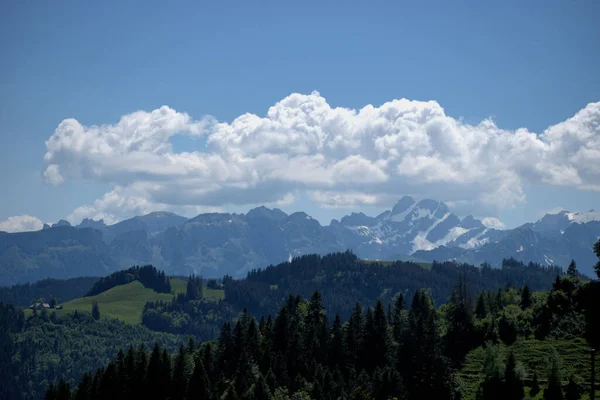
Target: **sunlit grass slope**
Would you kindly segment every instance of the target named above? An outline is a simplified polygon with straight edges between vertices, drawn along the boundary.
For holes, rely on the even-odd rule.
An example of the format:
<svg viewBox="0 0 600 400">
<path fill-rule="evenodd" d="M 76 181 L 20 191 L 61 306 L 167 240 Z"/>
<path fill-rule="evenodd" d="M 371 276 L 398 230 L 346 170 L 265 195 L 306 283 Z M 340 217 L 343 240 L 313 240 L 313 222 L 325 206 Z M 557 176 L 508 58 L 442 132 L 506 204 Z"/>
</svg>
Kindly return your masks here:
<svg viewBox="0 0 600 400">
<path fill-rule="evenodd" d="M 138 281 L 135 281 L 128 284 L 117 286 L 95 296 L 85 297 L 79 298 L 62 304 L 63 310 L 50 310 L 56 312 L 58 316 L 67 314 L 75 311 L 82 312 L 91 312 L 93 302 L 97 302 L 99 306 L 101 318 L 116 318 L 130 324 L 140 324 L 144 307 L 147 301 L 171 301 L 174 294 L 158 293 L 145 287 Z M 204 298 L 215 300 L 223 299 L 224 295 L 224 290 L 214 290 L 204 288 Z M 171 279 L 171 286 L 174 293 L 185 293 L 186 289 L 186 281 L 179 279 Z"/>
</svg>

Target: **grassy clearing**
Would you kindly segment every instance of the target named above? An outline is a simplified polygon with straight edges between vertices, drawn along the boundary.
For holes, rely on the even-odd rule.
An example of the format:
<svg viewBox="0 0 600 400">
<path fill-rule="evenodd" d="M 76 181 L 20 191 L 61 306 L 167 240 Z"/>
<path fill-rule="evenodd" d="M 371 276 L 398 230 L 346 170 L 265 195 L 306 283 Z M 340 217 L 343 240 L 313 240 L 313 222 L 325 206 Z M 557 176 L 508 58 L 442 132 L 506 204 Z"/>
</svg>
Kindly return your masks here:
<svg viewBox="0 0 600 400">
<path fill-rule="evenodd" d="M 571 373 L 580 375 L 589 386 L 591 376 L 590 353 L 590 347 L 583 339 L 567 340 L 547 340 L 541 341 L 532 339 L 519 341 L 511 346 L 500 345 L 500 351 L 506 362 L 510 351 L 513 351 L 518 362 L 522 364 L 527 375 L 527 379 L 531 379 L 533 372 L 537 373 L 540 385 L 543 389 L 546 383 L 547 367 L 546 359 L 551 351 L 551 346 L 555 348 L 563 360 L 563 377 L 565 385 Z M 475 399 L 476 392 L 483 377 L 481 371 L 486 351 L 480 347 L 470 352 L 467 356 L 465 362 L 458 375 L 463 391 L 463 399 Z M 596 367 L 596 382 L 600 382 L 600 372 Z M 535 398 L 542 398 L 540 393 Z M 597 397 L 600 396 L 600 391 L 597 391 Z M 530 392 L 528 387 L 526 393 Z"/>
<path fill-rule="evenodd" d="M 54 310 L 58 316 L 70 314 L 75 311 L 82 312 L 91 312 L 93 302 L 95 301 L 99 304 L 101 318 L 116 318 L 130 324 L 140 324 L 144 307 L 147 301 L 171 301 L 174 294 L 158 293 L 145 287 L 138 281 L 135 281 L 128 284 L 117 286 L 95 296 L 86 297 L 82 297 L 62 304 L 63 310 Z M 216 301 L 224 298 L 224 290 L 204 289 L 204 297 Z M 186 289 L 186 281 L 179 279 L 171 279 L 171 285 L 174 293 L 185 293 Z M 31 314 L 31 310 L 25 310 L 27 316 Z"/>
<path fill-rule="evenodd" d="M 204 288 L 203 293 L 203 297 L 206 299 L 212 300 L 216 301 L 225 299 L 224 298 L 224 290 L 220 289 L 210 289 Z"/>
<path fill-rule="evenodd" d="M 85 297 L 73 300 L 63 304 L 63 310 L 56 310 L 58 316 L 70 313 L 76 310 L 80 312 L 91 312 L 92 305 L 95 300 L 98 303 L 101 317 L 106 318 L 117 318 L 129 324 L 140 324 L 144 305 L 149 301 L 171 301 L 173 294 L 159 293 L 145 287 L 138 281 L 135 281 L 128 284 L 117 286 L 109 290 L 95 296 Z"/>
</svg>

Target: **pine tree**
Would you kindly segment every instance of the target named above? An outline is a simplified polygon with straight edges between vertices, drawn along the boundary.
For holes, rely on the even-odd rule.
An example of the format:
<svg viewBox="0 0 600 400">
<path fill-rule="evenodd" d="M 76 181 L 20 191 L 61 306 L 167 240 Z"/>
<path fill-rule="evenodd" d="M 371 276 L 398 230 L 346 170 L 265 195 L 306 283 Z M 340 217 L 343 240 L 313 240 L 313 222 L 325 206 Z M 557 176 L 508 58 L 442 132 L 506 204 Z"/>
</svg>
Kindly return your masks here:
<svg viewBox="0 0 600 400">
<path fill-rule="evenodd" d="M 451 359 L 458 362 L 462 360 L 467 353 L 474 345 L 474 340 L 475 328 L 472 313 L 472 309 L 466 289 L 466 283 L 462 283 L 462 277 L 457 291 L 453 291 L 447 311 L 448 328 L 444 338 L 445 348 L 445 354 Z"/>
<path fill-rule="evenodd" d="M 524 398 L 524 387 L 523 382 L 521 378 L 518 374 L 516 368 L 516 361 L 513 352 L 511 352 L 507 363 L 504 378 L 506 399 L 520 400 Z"/>
<path fill-rule="evenodd" d="M 211 398 L 210 382 L 203 363 L 201 359 L 198 359 L 195 364 L 194 370 L 189 383 L 187 394 L 186 398 L 190 400 L 203 399 L 207 400 Z"/>
<path fill-rule="evenodd" d="M 70 400 L 71 394 L 71 392 L 69 384 L 65 382 L 65 381 L 61 379 L 58 388 L 56 398 L 56 400 Z"/>
<path fill-rule="evenodd" d="M 550 365 L 548 371 L 548 385 L 544 392 L 544 396 L 543 396 L 545 400 L 563 400 L 564 398 L 561 386 L 561 369 L 562 365 L 561 360 L 558 354 L 554 348 L 552 348 L 549 360 Z"/>
<path fill-rule="evenodd" d="M 568 384 L 566 388 L 565 399 L 568 400 L 579 400 L 581 397 L 582 393 L 580 385 L 578 384 L 574 375 L 571 375 Z"/>
<path fill-rule="evenodd" d="M 359 364 L 359 358 L 363 351 L 364 339 L 364 326 L 362 308 L 360 304 L 356 303 L 354 310 L 348 322 L 346 330 L 346 352 L 345 358 L 351 368 L 356 368 Z"/>
<path fill-rule="evenodd" d="M 98 320 L 100 319 L 100 312 L 98 304 L 95 300 L 92 304 L 92 315 L 93 319 Z"/>
<path fill-rule="evenodd" d="M 57 389 L 54 384 L 55 383 L 50 383 L 50 384 L 45 394 L 44 399 L 45 400 L 56 400 L 57 398 Z"/>
<path fill-rule="evenodd" d="M 398 293 L 394 306 L 393 317 L 393 322 L 392 320 L 394 339 L 398 342 L 402 334 L 402 330 L 406 327 L 407 319 L 405 307 L 405 302 L 403 293 Z"/>
<path fill-rule="evenodd" d="M 567 275 L 573 278 L 577 278 L 578 276 L 578 272 L 576 264 L 574 260 L 571 260 L 567 270 Z"/>
<path fill-rule="evenodd" d="M 255 400 L 263 399 L 267 400 L 271 398 L 271 391 L 264 376 L 260 374 L 258 379 L 253 388 L 253 395 Z"/>
<path fill-rule="evenodd" d="M 487 298 L 486 293 L 482 291 L 479 295 L 477 299 L 476 307 L 475 312 L 476 316 L 478 319 L 482 319 L 486 318 L 489 312 L 489 307 L 487 302 Z"/>
<path fill-rule="evenodd" d="M 220 368 L 228 377 L 235 371 L 232 361 L 235 357 L 240 355 L 235 353 L 234 343 L 231 331 L 231 327 L 230 323 L 225 323 L 222 328 L 218 341 L 218 364 Z"/>
<path fill-rule="evenodd" d="M 595 254 L 600 260 L 600 239 L 594 244 L 593 249 Z M 598 261 L 594 268 L 598 278 L 600 279 L 600 261 Z"/>
<path fill-rule="evenodd" d="M 274 393 L 276 388 L 278 387 L 276 377 L 272 369 L 270 368 L 265 378 L 268 386 L 272 394 L 273 393 Z"/>
<path fill-rule="evenodd" d="M 245 348 L 248 353 L 253 360 L 258 361 L 260 355 L 259 342 L 259 330 L 257 326 L 254 318 L 251 318 L 247 328 Z"/>
<path fill-rule="evenodd" d="M 224 400 L 239 400 L 239 398 L 236 391 L 234 383 L 232 381 L 228 387 L 226 391 L 224 396 L 221 398 Z"/>
<path fill-rule="evenodd" d="M 530 307 L 532 303 L 531 294 L 529 287 L 526 285 L 522 288 L 521 294 L 521 298 L 520 303 L 521 309 L 525 310 L 526 309 Z"/>
<path fill-rule="evenodd" d="M 134 393 L 140 393 L 144 396 L 150 394 L 146 392 L 146 389 L 143 384 L 146 378 L 147 366 L 148 361 L 146 352 L 144 344 L 142 343 L 139 348 L 136 354 L 136 361 L 134 375 Z"/>
<path fill-rule="evenodd" d="M 74 398 L 76 400 L 88 400 L 91 394 L 92 382 L 93 379 L 91 374 L 86 372 L 77 387 Z"/>
<path fill-rule="evenodd" d="M 388 324 L 382 302 L 378 299 L 373 314 L 369 313 L 369 316 L 366 329 L 365 351 L 370 361 L 369 370 L 371 371 L 380 366 L 384 366 L 386 362 L 386 357 L 389 351 L 391 339 L 388 335 Z"/>
<path fill-rule="evenodd" d="M 99 387 L 100 389 L 100 382 L 102 375 L 101 371 L 99 369 L 94 375 L 91 386 L 89 399 L 92 400 L 99 400 L 100 398 Z"/>
<path fill-rule="evenodd" d="M 330 366 L 339 365 L 344 365 L 344 344 L 342 324 L 339 314 L 336 314 L 331 331 L 331 339 L 329 342 L 329 346 L 328 357 Z"/>
<path fill-rule="evenodd" d="M 530 397 L 535 397 L 540 391 L 541 390 L 539 384 L 537 373 L 534 371 L 532 378 L 530 393 Z"/>
<path fill-rule="evenodd" d="M 178 353 L 175 359 L 175 364 L 173 370 L 173 374 L 171 388 L 171 400 L 184 400 L 187 390 L 188 380 L 186 374 L 187 352 L 185 346 L 181 345 Z"/>
<path fill-rule="evenodd" d="M 304 328 L 303 346 L 309 351 L 308 357 L 319 363 L 325 362 L 327 350 L 327 335 L 323 336 L 323 329 L 327 327 L 327 323 L 322 304 L 322 298 L 319 292 L 315 291 L 309 300 L 306 320 L 307 322 Z"/>
<path fill-rule="evenodd" d="M 499 354 L 499 350 L 497 346 L 489 346 L 486 350 L 486 354 L 483 366 L 485 377 L 480 387 L 480 396 L 482 400 L 501 400 L 505 399 L 505 386 L 504 379 L 505 369 Z"/>
<path fill-rule="evenodd" d="M 159 344 L 155 343 L 149 360 L 145 382 L 144 384 L 145 392 L 151 394 L 157 398 L 163 398 L 167 395 L 161 385 L 162 373 L 163 373 L 161 357 L 161 350 Z"/>
<path fill-rule="evenodd" d="M 430 297 L 423 291 L 417 291 L 414 296 L 408 319 L 408 328 L 403 336 L 397 359 L 397 366 L 405 383 L 408 395 L 410 399 L 423 398 L 451 398 L 454 394 L 454 387 L 450 370 L 441 353 L 442 347 L 440 341 L 438 329 L 437 314 Z"/>
<path fill-rule="evenodd" d="M 171 390 L 172 380 L 171 359 L 166 349 L 163 349 L 161 360 L 161 367 L 160 380 L 159 380 L 161 388 L 161 393 L 170 393 Z"/>
</svg>

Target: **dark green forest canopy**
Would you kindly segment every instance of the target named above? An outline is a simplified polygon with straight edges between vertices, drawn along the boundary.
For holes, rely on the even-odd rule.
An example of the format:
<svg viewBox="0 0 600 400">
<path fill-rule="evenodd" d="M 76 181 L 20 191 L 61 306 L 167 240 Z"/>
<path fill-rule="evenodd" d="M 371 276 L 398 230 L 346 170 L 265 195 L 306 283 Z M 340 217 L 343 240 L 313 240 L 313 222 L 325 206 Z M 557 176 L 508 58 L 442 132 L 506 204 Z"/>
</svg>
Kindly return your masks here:
<svg viewBox="0 0 600 400">
<path fill-rule="evenodd" d="M 297 294 L 304 298 L 309 298 L 314 291 L 320 291 L 329 319 L 338 313 L 344 318 L 348 318 L 355 303 L 372 304 L 380 298 L 387 305 L 401 292 L 407 298 L 410 305 L 410 298 L 415 291 L 426 287 L 436 306 L 448 301 L 460 275 L 466 275 L 469 292 L 473 295 L 483 290 L 497 290 L 502 287 L 512 286 L 519 287 L 526 285 L 533 291 L 549 290 L 556 276 L 564 273 L 559 267 L 546 267 L 533 263 L 525 264 L 511 259 L 504 260 L 502 268 L 480 267 L 450 262 L 433 263 L 430 269 L 423 268 L 419 264 L 407 262 L 381 263 L 374 262 L 364 263 L 349 251 L 325 256 L 311 255 L 302 256 L 276 266 L 250 271 L 246 279 L 242 280 L 224 279 L 225 297 L 227 302 L 238 307 L 247 307 L 253 315 L 264 315 L 277 312 L 279 306 L 289 293 Z"/>
<path fill-rule="evenodd" d="M 123 285 L 137 280 L 146 287 L 160 293 L 171 293 L 171 287 L 169 279 L 164 272 L 158 270 L 154 267 L 150 265 L 144 266 L 135 266 L 128 269 L 116 272 L 97 280 L 94 285 L 85 296 L 93 296 L 106 291 L 116 286 Z"/>
<path fill-rule="evenodd" d="M 464 358 L 473 349 L 498 343 L 509 347 L 526 339 L 557 343 L 582 338 L 597 346 L 600 304 L 598 282 L 585 280 L 576 273 L 566 276 L 558 269 L 507 261 L 502 269 L 479 268 L 451 263 L 435 264 L 428 270 L 411 263 L 365 264 L 350 253 L 337 253 L 325 257 L 308 256 L 250 273 L 247 279 L 237 281 L 227 277 L 222 281 L 227 295 L 223 301 L 207 301 L 201 294 L 204 289 L 196 276 L 187 281 L 194 288 L 191 295 L 177 295 L 172 301 L 157 305 L 147 304 L 144 317 L 151 311 L 171 328 L 154 325 L 153 329 L 185 334 L 176 336 L 102 319 L 95 321 L 86 313 L 63 319 L 44 312 L 25 320 L 21 311 L 5 305 L 2 318 L 13 321 L 2 338 L 3 349 L 16 349 L 8 358 L 0 359 L 12 373 L 1 377 L 6 391 L 13 389 L 25 398 L 36 398 L 48 382 L 56 385 L 49 395 L 91 396 L 102 381 L 113 382 L 113 389 L 128 391 L 114 374 L 132 343 L 135 365 L 139 366 L 137 388 L 149 384 L 152 343 L 159 342 L 161 365 L 172 372 L 163 375 L 163 383 L 177 392 L 176 398 L 188 398 L 209 385 L 208 398 L 226 396 L 232 398 L 304 398 L 329 398 L 340 393 L 351 398 L 387 398 L 396 392 L 399 398 L 422 398 L 423 393 L 440 398 L 468 392 L 461 369 Z M 113 347 L 93 362 L 85 357 L 87 346 L 108 347 L 97 340 L 110 340 L 116 332 L 120 339 L 116 342 L 124 356 L 117 355 L 117 347 Z M 198 328 L 211 330 L 194 336 L 202 338 L 202 345 L 187 345 L 173 357 L 173 349 Z M 30 343 L 17 347 L 26 338 L 54 338 L 51 331 L 70 340 L 40 341 L 40 350 Z M 81 382 L 85 390 L 70 391 L 86 370 L 90 372 Z M 80 364 L 63 368 L 61 358 L 77 360 Z M 206 379 L 197 380 L 204 375 L 197 360 L 205 358 Z M 73 340 L 80 342 L 73 351 L 65 351 Z M 332 302 L 336 293 L 348 303 Z M 334 387 L 343 392 L 329 392 L 322 387 Z M 480 385 L 478 373 L 470 385 Z M 75 334 L 61 331 L 68 324 Z M 539 377 L 540 386 L 544 386 L 547 378 Z M 217 342 L 206 341 L 218 335 Z M 172 355 L 163 354 L 165 346 Z M 99 366 L 103 367 L 99 374 L 94 371 Z M 502 371 L 505 376 L 518 374 Z M 498 384 L 505 385 L 506 376 Z M 38 382 L 33 386 L 31 376 Z"/>
<path fill-rule="evenodd" d="M 524 287 L 478 293 L 475 304 L 467 293 L 464 275 L 458 281 L 448 303 L 436 310 L 430 296 L 423 290 L 415 291 L 408 309 L 402 295 L 396 297 L 393 307 L 387 310 L 380 300 L 370 308 L 355 304 L 348 320 L 343 322 L 339 315 L 330 320 L 325 313 L 321 295 L 316 291 L 307 302 L 298 296 L 289 296 L 276 314 L 256 319 L 244 311 L 235 323 L 225 323 L 217 340 L 199 345 L 191 341 L 169 357 L 158 344 L 151 349 L 125 349 L 103 369 L 85 375 L 75 388 L 61 382 L 49 390 L 50 397 L 84 399 L 139 396 L 143 398 L 198 399 L 338 399 L 440 399 L 473 398 L 465 386 L 465 374 L 459 374 L 467 354 L 475 348 L 486 346 L 486 355 L 475 378 L 478 399 L 521 399 L 536 387 L 544 392 L 544 398 L 564 398 L 589 389 L 590 377 L 573 374 L 566 376 L 559 354 L 551 346 L 547 358 L 548 376 L 537 377 L 536 371 L 525 371 L 512 352 L 503 358 L 498 346 L 511 346 L 515 341 L 534 340 L 569 346 L 569 341 L 583 335 L 595 346 L 600 294 L 598 281 L 587 282 L 576 276 L 557 277 L 548 293 L 531 292 Z"/>
<path fill-rule="evenodd" d="M 195 296 L 179 296 L 171 302 L 153 302 L 147 303 L 142 316 L 142 323 L 151 329 L 179 334 L 188 334 L 204 341 L 215 338 L 224 322 L 233 320 L 243 308 L 256 317 L 265 316 L 276 313 L 289 294 L 296 294 L 307 300 L 316 290 L 321 294 L 326 315 L 331 319 L 338 313 L 344 321 L 349 318 L 355 303 L 373 304 L 380 299 L 387 308 L 400 293 L 405 296 L 409 306 L 414 292 L 423 288 L 427 289 L 435 304 L 439 305 L 447 301 L 460 276 L 465 276 L 469 292 L 472 296 L 483 290 L 496 290 L 509 286 L 520 287 L 527 285 L 532 290 L 549 290 L 557 274 L 564 274 L 559 268 L 545 267 L 535 264 L 526 265 L 513 260 L 505 260 L 503 267 L 496 269 L 486 266 L 482 268 L 456 263 L 434 263 L 428 270 L 416 263 L 400 262 L 388 263 L 364 262 L 349 252 L 331 254 L 326 256 L 310 255 L 296 258 L 289 262 L 249 272 L 246 279 L 234 280 L 229 277 L 222 279 L 226 298 L 220 302 L 203 300 Z"/>
</svg>

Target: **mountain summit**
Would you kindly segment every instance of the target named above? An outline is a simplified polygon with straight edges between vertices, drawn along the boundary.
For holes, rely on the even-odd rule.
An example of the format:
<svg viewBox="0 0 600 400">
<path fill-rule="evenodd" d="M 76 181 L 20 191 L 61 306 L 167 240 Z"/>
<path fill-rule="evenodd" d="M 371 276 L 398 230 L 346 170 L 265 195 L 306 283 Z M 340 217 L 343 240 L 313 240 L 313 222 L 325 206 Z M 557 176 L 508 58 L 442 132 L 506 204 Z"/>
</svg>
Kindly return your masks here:
<svg viewBox="0 0 600 400">
<path fill-rule="evenodd" d="M 360 212 L 347 215 L 324 226 L 304 212 L 296 212 L 289 215 L 277 208 L 257 207 L 244 214 L 212 213 L 202 214 L 190 219 L 169 212 L 155 212 L 109 225 L 86 218 L 75 228 L 64 220 L 40 231 L 0 235 L 0 285 L 49 277 L 71 277 L 85 275 L 104 275 L 116 269 L 138 264 L 152 264 L 176 275 L 201 274 L 205 277 L 216 277 L 225 275 L 244 276 L 248 270 L 282 262 L 303 254 L 314 253 L 322 254 L 350 249 L 361 258 L 375 260 L 409 259 L 424 262 L 452 260 L 478 265 L 484 262 L 497 266 L 506 258 L 565 266 L 574 258 L 582 272 L 591 275 L 594 258 L 590 246 L 600 235 L 600 213 L 591 210 L 584 213 L 562 211 L 556 214 L 548 214 L 536 221 L 510 230 L 490 229 L 471 215 L 461 218 L 453 213 L 445 203 L 431 199 L 416 200 L 405 195 L 391 209 L 373 217 Z"/>
</svg>

